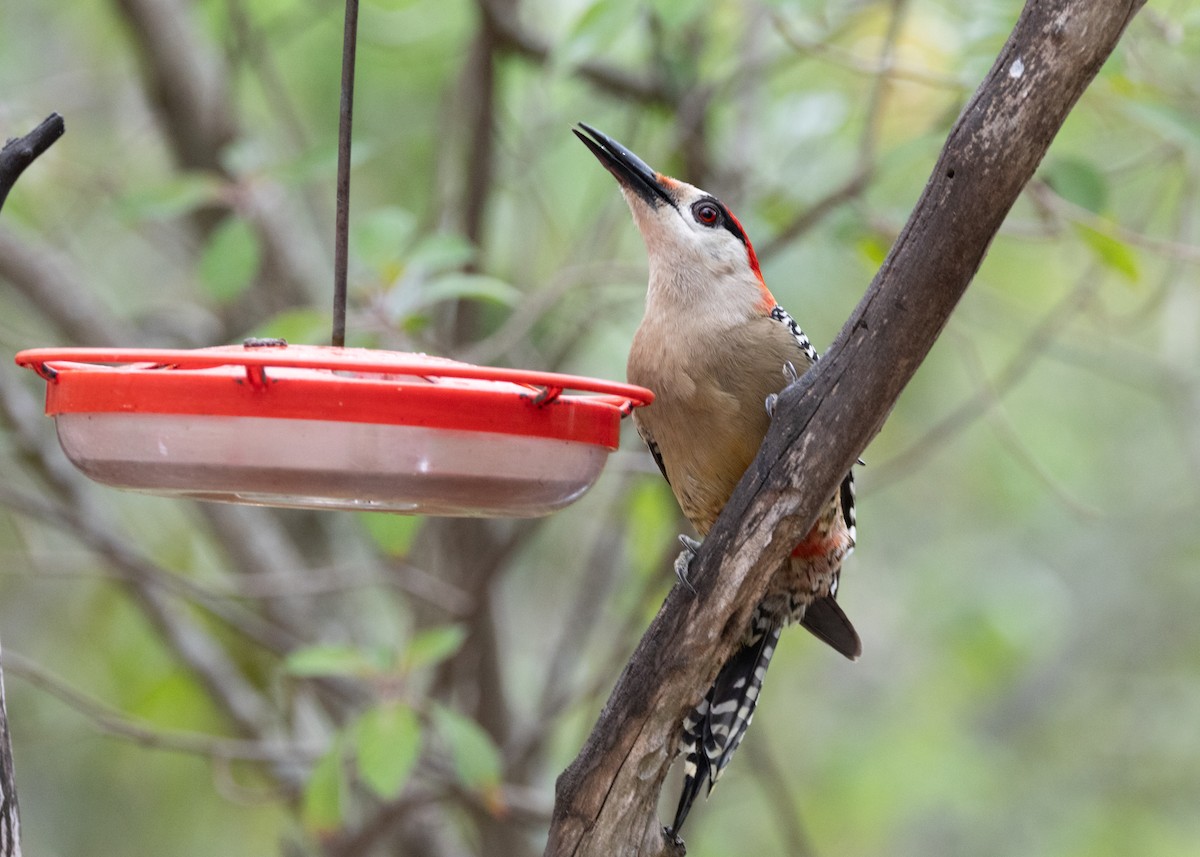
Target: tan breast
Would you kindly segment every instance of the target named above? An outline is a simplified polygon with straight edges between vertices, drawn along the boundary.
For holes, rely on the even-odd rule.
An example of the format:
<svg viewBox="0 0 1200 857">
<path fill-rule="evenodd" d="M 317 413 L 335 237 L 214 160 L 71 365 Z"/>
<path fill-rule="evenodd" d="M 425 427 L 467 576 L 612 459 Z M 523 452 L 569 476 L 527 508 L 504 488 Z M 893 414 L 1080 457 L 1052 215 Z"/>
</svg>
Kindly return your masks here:
<svg viewBox="0 0 1200 857">
<path fill-rule="evenodd" d="M 682 510 L 702 536 L 707 533 L 756 453 L 770 422 L 764 400 L 787 385 L 784 364 L 790 361 L 798 373 L 808 369 L 808 361 L 784 325 L 763 316 L 713 335 L 693 337 L 678 329 L 665 329 L 663 322 L 644 322 L 635 336 L 627 370 L 629 382 L 649 387 L 656 393 L 655 403 L 634 413 L 639 431 L 657 445 L 667 476 Z"/>
</svg>

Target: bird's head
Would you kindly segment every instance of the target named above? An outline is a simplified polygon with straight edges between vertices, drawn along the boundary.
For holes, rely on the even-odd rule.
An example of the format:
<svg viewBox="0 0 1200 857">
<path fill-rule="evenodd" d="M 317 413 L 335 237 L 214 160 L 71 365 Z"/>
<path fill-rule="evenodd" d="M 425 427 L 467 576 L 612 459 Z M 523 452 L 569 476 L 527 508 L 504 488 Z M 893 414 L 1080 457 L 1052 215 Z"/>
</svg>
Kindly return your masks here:
<svg viewBox="0 0 1200 857">
<path fill-rule="evenodd" d="M 657 172 L 621 144 L 591 126 L 581 123 L 574 133 L 617 180 L 646 245 L 650 264 L 650 299 L 724 312 L 732 317 L 768 313 L 776 302 L 765 286 L 754 249 L 740 222 L 720 200 L 703 190 Z"/>
</svg>

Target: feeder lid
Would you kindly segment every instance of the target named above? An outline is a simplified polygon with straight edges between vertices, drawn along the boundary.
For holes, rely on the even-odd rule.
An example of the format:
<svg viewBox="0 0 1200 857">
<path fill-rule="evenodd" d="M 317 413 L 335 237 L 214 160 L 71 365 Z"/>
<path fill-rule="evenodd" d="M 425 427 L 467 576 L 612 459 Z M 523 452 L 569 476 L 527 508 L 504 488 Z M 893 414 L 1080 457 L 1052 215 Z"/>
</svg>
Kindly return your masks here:
<svg viewBox="0 0 1200 857">
<path fill-rule="evenodd" d="M 552 373 L 477 366 L 426 355 L 362 349 L 288 345 L 279 340 L 248 340 L 246 345 L 186 350 L 148 349 L 36 349 L 20 352 L 15 360 L 47 379 L 46 413 L 54 418 L 64 452 L 85 474 L 105 484 L 155 493 L 243 503 L 450 515 L 532 516 L 549 513 L 579 497 L 594 482 L 609 452 L 617 447 L 620 417 L 654 398 L 647 389 L 598 379 Z"/>
</svg>

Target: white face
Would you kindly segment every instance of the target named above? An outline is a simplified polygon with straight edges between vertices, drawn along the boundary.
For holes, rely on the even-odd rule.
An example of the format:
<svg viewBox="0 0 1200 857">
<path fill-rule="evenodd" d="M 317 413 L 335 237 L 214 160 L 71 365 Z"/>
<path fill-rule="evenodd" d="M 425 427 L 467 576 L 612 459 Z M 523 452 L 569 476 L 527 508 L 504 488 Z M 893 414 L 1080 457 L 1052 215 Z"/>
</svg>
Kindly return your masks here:
<svg viewBox="0 0 1200 857">
<path fill-rule="evenodd" d="M 754 251 L 739 222 L 719 200 L 700 189 L 657 172 L 627 148 L 591 126 L 581 123 L 574 133 L 617 180 L 645 242 L 649 254 L 650 274 L 647 302 L 662 313 L 647 313 L 647 318 L 679 319 L 678 313 L 686 313 L 689 320 L 717 330 L 769 313 L 775 302 L 763 282 Z"/>
<path fill-rule="evenodd" d="M 691 308 L 701 306 L 732 322 L 763 312 L 762 305 L 774 302 L 762 281 L 753 252 L 740 224 L 724 205 L 703 190 L 660 174 L 657 178 L 675 204 L 651 204 L 642 196 L 623 187 L 623 193 L 645 242 L 650 260 L 649 299 Z"/>
</svg>

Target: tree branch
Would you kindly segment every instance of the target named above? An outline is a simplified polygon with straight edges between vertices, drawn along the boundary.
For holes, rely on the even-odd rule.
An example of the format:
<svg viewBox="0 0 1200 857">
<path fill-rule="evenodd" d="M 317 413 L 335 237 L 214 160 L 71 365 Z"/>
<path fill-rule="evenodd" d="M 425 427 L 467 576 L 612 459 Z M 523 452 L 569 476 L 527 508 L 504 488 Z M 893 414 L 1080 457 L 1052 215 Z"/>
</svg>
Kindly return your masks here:
<svg viewBox="0 0 1200 857">
<path fill-rule="evenodd" d="M 0 667 L 0 855 L 7 857 L 21 857 L 19 810 L 16 788 L 9 728 L 4 696 L 3 671 Z"/>
<path fill-rule="evenodd" d="M 7 712 L 4 699 L 3 670 L 0 666 L 0 853 L 6 857 L 21 857 L 19 812 Z M 9 192 L 24 170 L 66 132 L 64 121 L 58 113 L 53 113 L 32 131 L 22 137 L 8 140 L 0 151 L 0 208 L 2 208 Z"/>
<path fill-rule="evenodd" d="M 680 850 L 662 836 L 656 813 L 658 796 L 672 760 L 682 716 L 729 655 L 772 576 L 869 441 L 877 434 L 899 395 L 925 357 L 978 268 L 995 233 L 1079 96 L 1097 73 L 1143 0 L 1029 0 L 996 62 L 954 126 L 916 208 L 868 290 L 825 358 L 780 396 L 770 433 L 692 565 L 695 597 L 678 586 L 671 592 L 625 669 L 581 753 L 559 779 L 546 855 L 657 855 Z"/>
<path fill-rule="evenodd" d="M 58 113 L 53 113 L 32 131 L 22 137 L 8 140 L 0 151 L 0 208 L 2 208 L 9 192 L 21 174 L 34 160 L 48 149 L 65 131 L 64 119 Z"/>
</svg>

